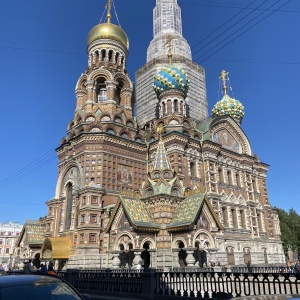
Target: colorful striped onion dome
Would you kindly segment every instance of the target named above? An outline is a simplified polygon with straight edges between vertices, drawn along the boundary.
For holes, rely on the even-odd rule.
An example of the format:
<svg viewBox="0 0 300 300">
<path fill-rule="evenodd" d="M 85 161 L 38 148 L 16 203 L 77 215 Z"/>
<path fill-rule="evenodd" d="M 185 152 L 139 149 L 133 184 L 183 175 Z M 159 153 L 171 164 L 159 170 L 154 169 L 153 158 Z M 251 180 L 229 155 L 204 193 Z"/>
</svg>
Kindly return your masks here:
<svg viewBox="0 0 300 300">
<path fill-rule="evenodd" d="M 180 68 L 173 65 L 167 65 L 156 75 L 154 77 L 154 82 L 153 87 L 156 93 L 158 94 L 164 91 L 172 89 L 175 89 L 183 91 L 185 95 L 187 94 L 189 86 L 189 80 L 185 72 L 181 69 Z"/>
<path fill-rule="evenodd" d="M 233 117 L 234 118 L 242 120 L 245 114 L 244 107 L 241 102 L 235 99 L 231 98 L 226 94 L 225 94 L 221 100 L 215 104 L 212 110 L 212 114 L 219 116 L 229 115 Z"/>
</svg>

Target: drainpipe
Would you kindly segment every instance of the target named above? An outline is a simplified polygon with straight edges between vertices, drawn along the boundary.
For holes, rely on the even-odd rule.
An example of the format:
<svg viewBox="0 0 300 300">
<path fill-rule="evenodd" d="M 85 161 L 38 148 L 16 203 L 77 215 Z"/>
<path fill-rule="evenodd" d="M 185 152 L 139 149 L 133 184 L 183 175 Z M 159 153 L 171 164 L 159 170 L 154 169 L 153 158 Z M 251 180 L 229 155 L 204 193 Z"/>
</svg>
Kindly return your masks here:
<svg viewBox="0 0 300 300">
<path fill-rule="evenodd" d="M 205 189 L 204 191 L 205 195 L 207 193 L 207 189 L 206 174 L 206 168 L 204 159 L 203 146 L 203 135 L 207 132 L 203 133 L 202 138 L 199 142 L 201 152 L 201 156 L 203 164 L 204 178 L 204 185 Z"/>
<path fill-rule="evenodd" d="M 172 231 L 171 233 L 171 245 L 170 246 L 171 250 L 170 248 L 171 252 L 171 266 L 173 270 L 173 258 L 172 245 Z"/>
<path fill-rule="evenodd" d="M 110 241 L 110 230 L 108 233 L 107 251 L 106 254 L 106 268 L 108 268 L 109 253 Z"/>
<path fill-rule="evenodd" d="M 156 267 L 157 269 L 157 232 L 155 232 L 155 251 L 156 249 L 155 254 L 156 252 L 155 256 Z"/>
</svg>

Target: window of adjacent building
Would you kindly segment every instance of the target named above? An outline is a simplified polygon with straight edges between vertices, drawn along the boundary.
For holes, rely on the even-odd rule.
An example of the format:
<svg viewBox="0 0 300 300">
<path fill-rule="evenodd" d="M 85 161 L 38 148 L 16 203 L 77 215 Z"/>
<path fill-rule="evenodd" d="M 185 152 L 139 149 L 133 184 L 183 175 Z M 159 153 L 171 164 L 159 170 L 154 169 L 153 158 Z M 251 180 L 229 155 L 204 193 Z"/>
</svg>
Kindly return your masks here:
<svg viewBox="0 0 300 300">
<path fill-rule="evenodd" d="M 96 234 L 92 233 L 90 234 L 89 235 L 89 242 L 96 242 Z"/>
<path fill-rule="evenodd" d="M 98 197 L 94 196 L 92 196 L 92 198 L 91 203 L 94 204 L 98 204 Z"/>
<path fill-rule="evenodd" d="M 8 254 L 9 254 L 9 248 L 6 248 L 5 253 Z"/>
<path fill-rule="evenodd" d="M 8 238 L 6 244 L 9 245 L 11 244 L 11 240 L 9 239 Z"/>
<path fill-rule="evenodd" d="M 85 214 L 81 215 L 81 223 L 85 223 L 85 215 L 83 215 Z"/>
<path fill-rule="evenodd" d="M 90 223 L 97 223 L 97 215 L 95 214 L 91 214 L 90 217 Z"/>
<path fill-rule="evenodd" d="M 20 249 L 17 250 L 17 254 L 19 257 L 20 253 Z"/>
<path fill-rule="evenodd" d="M 3 243 L 3 239 L 0 239 L 0 245 L 4 244 Z"/>
<path fill-rule="evenodd" d="M 0 256 L 2 253 L 2 248 L 0 248 Z"/>
</svg>

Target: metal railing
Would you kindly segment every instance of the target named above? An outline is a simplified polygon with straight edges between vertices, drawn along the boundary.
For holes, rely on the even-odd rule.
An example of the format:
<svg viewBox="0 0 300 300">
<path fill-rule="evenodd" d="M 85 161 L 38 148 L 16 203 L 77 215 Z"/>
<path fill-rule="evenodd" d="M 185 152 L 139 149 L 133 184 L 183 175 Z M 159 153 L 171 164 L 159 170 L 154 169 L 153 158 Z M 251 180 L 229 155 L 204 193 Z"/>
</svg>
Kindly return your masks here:
<svg viewBox="0 0 300 300">
<path fill-rule="evenodd" d="M 143 298 L 158 299 L 172 296 L 183 297 L 194 297 L 211 299 L 216 298 L 221 294 L 236 297 L 241 297 L 265 295 L 292 294 L 300 294 L 300 273 L 293 273 L 288 269 L 284 267 L 256 267 L 250 268 L 245 267 L 235 268 L 231 268 L 231 272 L 226 269 L 201 268 L 175 269 L 167 271 L 151 269 L 145 270 L 120 269 L 114 270 L 107 269 L 95 270 L 70 270 L 57 272 L 57 275 L 63 278 L 72 284 L 76 289 L 87 292 L 106 294 L 119 294 L 138 295 Z M 10 272 L 10 274 L 16 274 L 16 272 Z"/>
</svg>

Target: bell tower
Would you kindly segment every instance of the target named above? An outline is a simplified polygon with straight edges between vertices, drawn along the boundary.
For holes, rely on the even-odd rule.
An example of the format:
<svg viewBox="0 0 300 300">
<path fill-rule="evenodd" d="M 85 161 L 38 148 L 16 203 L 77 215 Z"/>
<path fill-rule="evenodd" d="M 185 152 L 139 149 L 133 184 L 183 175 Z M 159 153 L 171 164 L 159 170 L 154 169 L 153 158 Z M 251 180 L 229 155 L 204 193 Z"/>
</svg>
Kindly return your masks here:
<svg viewBox="0 0 300 300">
<path fill-rule="evenodd" d="M 76 99 L 77 97 L 76 112 L 83 111 L 86 113 L 92 113 L 96 107 L 102 112 L 104 111 L 111 115 L 119 109 L 124 109 L 128 115 L 132 116 L 132 99 L 133 85 L 126 71 L 126 62 L 128 54 L 129 44 L 128 37 L 121 27 L 111 23 L 111 9 L 112 1 L 109 0 L 106 6 L 107 13 L 106 16 L 106 22 L 98 24 L 90 30 L 87 40 L 88 66 L 86 70 L 79 79 L 76 88 Z"/>
<path fill-rule="evenodd" d="M 200 121 L 208 117 L 208 108 L 206 92 L 205 71 L 201 66 L 192 61 L 192 56 L 191 49 L 187 41 L 183 36 L 182 31 L 182 25 L 181 10 L 176 0 L 156 0 L 156 5 L 153 11 L 153 38 L 148 46 L 146 64 L 136 72 L 136 103 L 137 121 L 139 126 L 143 126 L 159 117 L 159 107 L 156 96 L 152 88 L 152 79 L 168 62 L 167 56 L 169 51 L 167 45 L 171 37 L 171 49 L 173 56 L 172 62 L 174 66 L 181 68 L 192 79 L 186 99 L 186 109 L 187 117 L 191 117 L 194 121 Z"/>
</svg>

